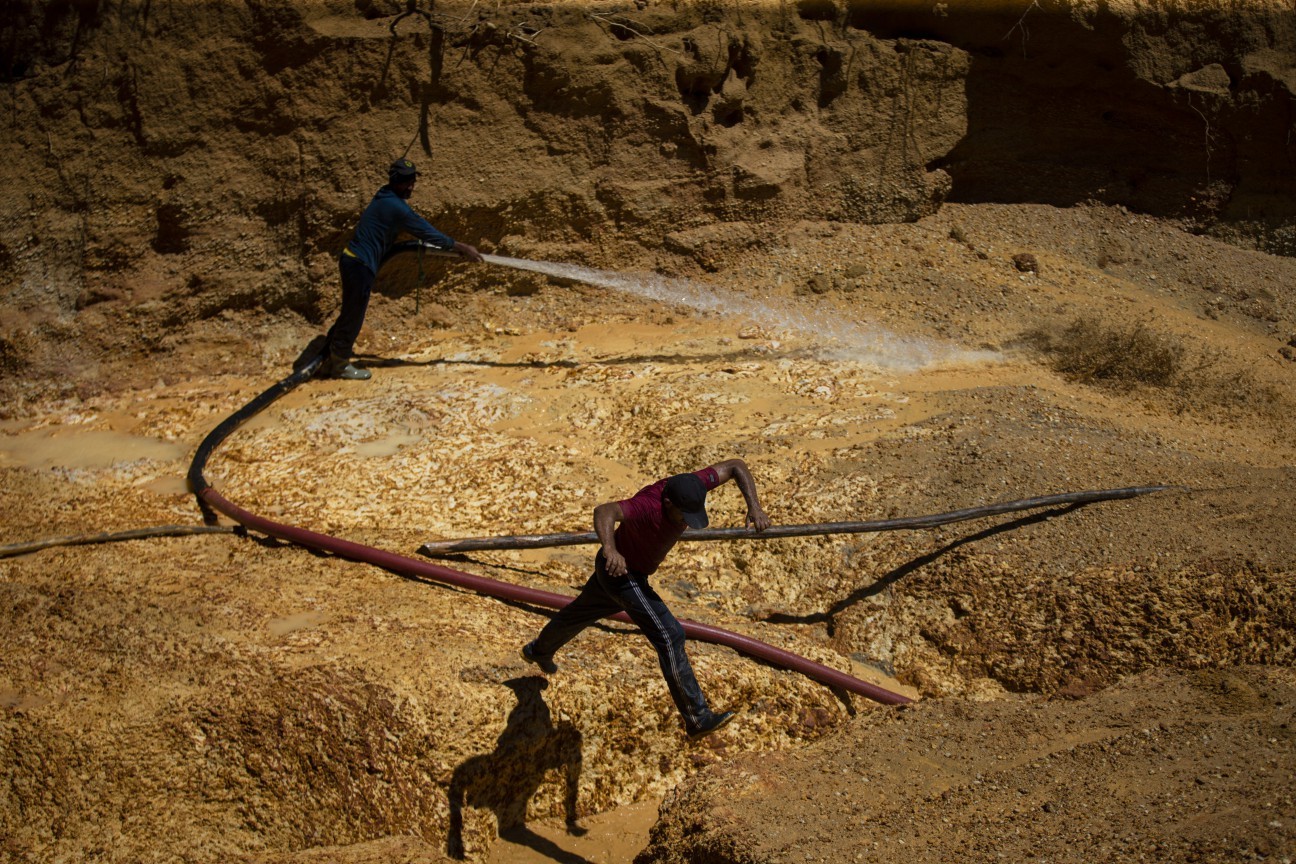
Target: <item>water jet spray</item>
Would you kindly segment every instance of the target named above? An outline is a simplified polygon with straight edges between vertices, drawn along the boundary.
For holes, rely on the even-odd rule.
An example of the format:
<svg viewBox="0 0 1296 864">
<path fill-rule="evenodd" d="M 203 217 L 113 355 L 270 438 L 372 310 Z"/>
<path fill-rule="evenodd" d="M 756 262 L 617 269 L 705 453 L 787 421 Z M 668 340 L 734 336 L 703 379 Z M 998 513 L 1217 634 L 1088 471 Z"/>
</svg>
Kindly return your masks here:
<svg viewBox="0 0 1296 864">
<path fill-rule="evenodd" d="M 690 280 L 653 273 L 622 273 L 573 264 L 538 261 L 483 253 L 483 260 L 487 263 L 606 288 L 666 304 L 685 306 L 704 313 L 748 319 L 765 330 L 792 331 L 813 339 L 817 354 L 830 359 L 862 361 L 897 371 L 908 371 L 948 362 L 981 362 L 996 358 L 992 352 L 970 351 L 925 340 L 902 337 L 876 325 L 862 324 L 827 314 L 777 307 L 766 301 L 724 289 L 702 286 Z M 460 257 L 452 250 L 443 250 L 418 241 L 408 241 L 393 247 L 391 254 L 415 249 L 446 257 Z"/>
</svg>

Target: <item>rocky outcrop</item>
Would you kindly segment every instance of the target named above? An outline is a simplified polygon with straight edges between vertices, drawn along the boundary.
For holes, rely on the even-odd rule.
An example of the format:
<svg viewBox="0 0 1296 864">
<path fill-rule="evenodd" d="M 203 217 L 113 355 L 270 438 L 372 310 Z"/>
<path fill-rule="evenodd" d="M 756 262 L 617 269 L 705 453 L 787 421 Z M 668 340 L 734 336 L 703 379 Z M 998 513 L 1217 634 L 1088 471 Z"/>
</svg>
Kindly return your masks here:
<svg viewBox="0 0 1296 864">
<path fill-rule="evenodd" d="M 682 786 L 667 800 L 649 846 L 635 859 L 637 864 L 747 864 L 782 861 L 989 861 L 1037 858 L 1060 862 L 1140 859 L 1211 861 L 1280 858 L 1296 844 L 1289 784 L 1296 757 L 1291 725 L 1296 687 L 1290 668 L 1249 669 L 1195 674 L 1150 672 L 1082 701 L 968 703 L 931 701 L 907 710 L 858 718 L 805 752 L 731 761 Z M 1199 713 L 1189 720 L 1174 706 L 1192 703 Z"/>
</svg>

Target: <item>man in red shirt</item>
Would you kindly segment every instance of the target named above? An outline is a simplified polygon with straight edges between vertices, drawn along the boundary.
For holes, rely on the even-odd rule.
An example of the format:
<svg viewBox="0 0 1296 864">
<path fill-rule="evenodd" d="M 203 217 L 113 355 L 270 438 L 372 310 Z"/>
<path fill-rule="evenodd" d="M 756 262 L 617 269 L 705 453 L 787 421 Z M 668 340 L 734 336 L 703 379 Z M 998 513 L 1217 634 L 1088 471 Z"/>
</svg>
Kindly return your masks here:
<svg viewBox="0 0 1296 864">
<path fill-rule="evenodd" d="M 523 657 L 549 674 L 558 671 L 552 655 L 586 627 L 605 617 L 625 611 L 656 649 L 668 689 L 684 720 L 688 736 L 695 740 L 715 731 L 733 718 L 733 712 L 713 713 L 702 694 L 684 649 L 685 631 L 647 580 L 687 528 L 705 528 L 709 521 L 704 507 L 707 491 L 735 479 L 747 503 L 746 523 L 761 532 L 772 524 L 762 509 L 750 471 L 742 459 L 731 459 L 692 473 L 675 475 L 645 487 L 629 499 L 601 504 L 594 509 L 594 527 L 602 546 L 596 558 L 594 572 L 578 596 L 562 609 L 522 651 Z"/>
</svg>

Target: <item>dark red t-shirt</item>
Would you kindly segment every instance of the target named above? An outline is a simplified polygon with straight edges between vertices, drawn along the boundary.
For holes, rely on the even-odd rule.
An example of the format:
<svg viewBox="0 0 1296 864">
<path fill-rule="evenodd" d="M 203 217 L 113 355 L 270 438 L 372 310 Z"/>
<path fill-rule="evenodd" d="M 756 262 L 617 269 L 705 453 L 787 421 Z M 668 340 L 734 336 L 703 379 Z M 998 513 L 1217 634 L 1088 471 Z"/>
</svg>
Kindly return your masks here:
<svg viewBox="0 0 1296 864">
<path fill-rule="evenodd" d="M 668 519 L 663 508 L 664 490 L 668 477 L 642 489 L 632 497 L 619 502 L 624 519 L 617 526 L 614 537 L 617 550 L 625 559 L 630 572 L 644 576 L 651 575 L 658 567 L 684 531 L 685 526 L 675 524 Z M 720 484 L 718 474 L 713 465 L 695 472 L 709 492 Z"/>
</svg>

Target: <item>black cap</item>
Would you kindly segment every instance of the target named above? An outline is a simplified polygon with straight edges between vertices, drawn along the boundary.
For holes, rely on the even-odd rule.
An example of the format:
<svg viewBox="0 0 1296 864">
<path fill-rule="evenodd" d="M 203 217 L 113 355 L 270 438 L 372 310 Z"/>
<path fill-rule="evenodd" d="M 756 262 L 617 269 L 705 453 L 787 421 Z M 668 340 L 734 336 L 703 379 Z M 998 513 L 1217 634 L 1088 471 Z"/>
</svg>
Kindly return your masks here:
<svg viewBox="0 0 1296 864">
<path fill-rule="evenodd" d="M 417 170 L 413 162 L 405 158 L 401 158 L 391 164 L 388 174 L 390 183 L 398 183 L 407 182 L 417 176 Z"/>
<path fill-rule="evenodd" d="M 706 528 L 709 522 L 705 509 L 705 501 L 707 490 L 701 479 L 695 473 L 673 475 L 667 480 L 664 492 L 665 497 L 682 512 L 684 521 L 688 527 L 697 529 Z"/>
</svg>

